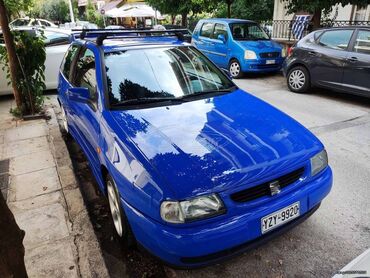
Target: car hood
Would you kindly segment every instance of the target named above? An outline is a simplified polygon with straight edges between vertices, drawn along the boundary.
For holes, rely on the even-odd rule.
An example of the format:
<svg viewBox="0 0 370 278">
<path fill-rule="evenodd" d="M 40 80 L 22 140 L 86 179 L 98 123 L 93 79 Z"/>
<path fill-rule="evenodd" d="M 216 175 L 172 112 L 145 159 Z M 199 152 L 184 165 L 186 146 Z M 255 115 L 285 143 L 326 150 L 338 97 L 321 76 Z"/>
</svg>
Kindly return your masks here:
<svg viewBox="0 0 370 278">
<path fill-rule="evenodd" d="M 323 148 L 319 140 L 305 128 L 290 117 L 268 104 L 240 90 L 235 92 L 207 99 L 203 99 L 172 106 L 151 108 L 137 110 L 111 111 L 112 116 L 127 138 L 138 151 L 142 164 L 150 163 L 161 177 L 163 182 L 170 186 L 178 199 L 184 199 L 192 196 L 214 192 L 219 192 L 241 186 L 245 186 L 254 181 L 264 179 L 270 176 L 295 167 L 302 167 L 303 163 L 307 163 L 311 156 Z"/>
<path fill-rule="evenodd" d="M 271 40 L 260 40 L 258 41 L 237 41 L 237 42 L 243 49 L 255 51 L 256 53 L 274 51 L 281 51 L 282 48 L 280 44 Z"/>
</svg>

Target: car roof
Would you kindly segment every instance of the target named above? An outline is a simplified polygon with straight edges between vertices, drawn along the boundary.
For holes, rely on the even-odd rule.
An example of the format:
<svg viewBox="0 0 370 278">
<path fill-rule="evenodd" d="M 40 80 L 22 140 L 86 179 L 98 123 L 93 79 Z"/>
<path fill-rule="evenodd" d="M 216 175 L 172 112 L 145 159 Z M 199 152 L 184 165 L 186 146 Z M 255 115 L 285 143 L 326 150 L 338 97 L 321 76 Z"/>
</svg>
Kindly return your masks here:
<svg viewBox="0 0 370 278">
<path fill-rule="evenodd" d="M 370 29 L 370 26 L 368 25 L 350 25 L 348 26 L 341 26 L 329 27 L 325 27 L 315 30 L 315 32 L 318 31 L 337 30 L 346 29 L 360 29 L 358 28 L 365 29 Z"/>
<path fill-rule="evenodd" d="M 213 22 L 221 22 L 229 24 L 232 23 L 256 23 L 255 21 L 243 19 L 227 18 L 211 18 L 209 19 L 205 19 L 201 20 L 202 22 L 206 21 Z"/>
</svg>

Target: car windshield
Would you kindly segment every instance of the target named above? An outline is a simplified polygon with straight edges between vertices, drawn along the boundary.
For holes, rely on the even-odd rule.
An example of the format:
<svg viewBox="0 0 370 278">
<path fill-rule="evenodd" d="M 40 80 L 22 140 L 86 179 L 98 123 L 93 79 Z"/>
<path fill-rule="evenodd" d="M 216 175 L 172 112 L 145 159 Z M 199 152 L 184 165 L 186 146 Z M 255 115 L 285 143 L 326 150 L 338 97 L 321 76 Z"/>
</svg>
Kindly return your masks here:
<svg viewBox="0 0 370 278">
<path fill-rule="evenodd" d="M 12 27 L 27 26 L 29 24 L 30 20 L 28 19 L 18 19 L 14 20 L 11 24 Z"/>
<path fill-rule="evenodd" d="M 106 53 L 105 58 L 108 91 L 111 105 L 117 106 L 131 103 L 136 100 L 145 102 L 157 100 L 175 100 L 188 99 L 192 97 L 209 97 L 209 94 L 225 93 L 232 90 L 235 86 L 222 72 L 195 48 L 188 46 L 182 46 L 178 47 L 161 47 L 146 49 L 140 49 Z"/>
<path fill-rule="evenodd" d="M 234 23 L 230 25 L 230 26 L 234 40 L 267 40 L 271 39 L 269 37 L 266 33 L 258 24 L 254 23 Z"/>
</svg>

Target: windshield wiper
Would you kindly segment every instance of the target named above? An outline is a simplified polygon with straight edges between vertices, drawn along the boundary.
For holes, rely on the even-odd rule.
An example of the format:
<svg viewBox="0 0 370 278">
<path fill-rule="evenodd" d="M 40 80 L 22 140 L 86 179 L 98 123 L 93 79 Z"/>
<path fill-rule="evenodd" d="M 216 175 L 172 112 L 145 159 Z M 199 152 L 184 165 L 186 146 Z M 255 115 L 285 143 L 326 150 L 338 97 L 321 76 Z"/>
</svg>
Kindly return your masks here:
<svg viewBox="0 0 370 278">
<path fill-rule="evenodd" d="M 134 105 L 146 104 L 157 103 L 168 103 L 172 104 L 175 102 L 180 102 L 182 101 L 177 98 L 173 98 L 173 97 L 168 98 L 168 97 L 159 98 L 155 97 L 157 98 L 139 98 L 126 100 L 111 104 L 111 105 L 115 107 L 118 106 L 124 106 L 129 105 L 127 106 Z"/>
<path fill-rule="evenodd" d="M 233 91 L 237 89 L 237 86 L 233 86 L 226 89 L 215 90 L 203 91 L 190 94 L 186 95 L 183 96 L 178 99 L 185 100 L 193 98 L 197 98 L 197 97 L 211 94 L 214 95 L 220 95 L 228 93 Z"/>
</svg>

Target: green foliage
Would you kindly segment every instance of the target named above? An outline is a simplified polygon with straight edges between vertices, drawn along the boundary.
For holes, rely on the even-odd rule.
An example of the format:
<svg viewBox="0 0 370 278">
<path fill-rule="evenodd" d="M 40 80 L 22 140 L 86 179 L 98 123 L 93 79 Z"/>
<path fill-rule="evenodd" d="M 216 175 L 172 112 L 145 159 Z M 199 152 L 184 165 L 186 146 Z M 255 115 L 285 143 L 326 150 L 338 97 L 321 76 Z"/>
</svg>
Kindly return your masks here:
<svg viewBox="0 0 370 278">
<path fill-rule="evenodd" d="M 235 0 L 231 6 L 231 14 L 233 18 L 237 18 L 253 20 L 260 21 L 272 20 L 273 17 L 274 1 L 270 0 Z M 227 17 L 227 4 L 222 3 L 216 13 L 216 17 Z"/>
<path fill-rule="evenodd" d="M 11 17 L 19 17 L 21 11 L 28 12 L 32 5 L 33 1 L 34 0 L 4 0 L 8 13 Z"/>
<path fill-rule="evenodd" d="M 44 75 L 46 54 L 43 40 L 44 36 L 37 36 L 24 32 L 13 32 L 17 56 L 20 65 L 20 69 L 18 72 L 16 85 L 21 94 L 22 104 L 21 110 L 12 111 L 13 114 L 24 115 L 37 113 L 41 111 L 44 100 L 43 91 L 46 88 L 44 83 L 45 79 Z M 0 63 L 7 74 L 8 83 L 10 84 L 10 78 L 8 58 L 7 52 L 5 46 L 0 46 Z"/>
<path fill-rule="evenodd" d="M 103 16 L 97 11 L 95 7 L 92 3 L 91 0 L 89 0 L 87 5 L 86 8 L 84 19 L 92 23 L 94 23 L 98 25 L 100 27 L 104 27 L 104 23 Z"/>
<path fill-rule="evenodd" d="M 52 21 L 56 21 L 64 23 L 65 22 L 70 21 L 69 7 L 67 2 L 64 0 L 44 0 L 40 1 L 37 1 L 31 10 L 30 13 L 31 16 L 37 18 L 42 18 L 47 19 Z"/>
<path fill-rule="evenodd" d="M 362 6 L 366 6 L 369 4 L 369 0 L 309 0 L 311 1 L 303 0 L 280 0 L 285 3 L 288 10 L 288 13 L 292 13 L 300 11 L 306 11 L 311 13 L 315 13 L 317 11 L 322 11 L 323 9 L 324 13 L 326 13 L 330 12 L 333 6 L 337 4 L 341 4 L 343 6 L 350 4 Z"/>
</svg>

